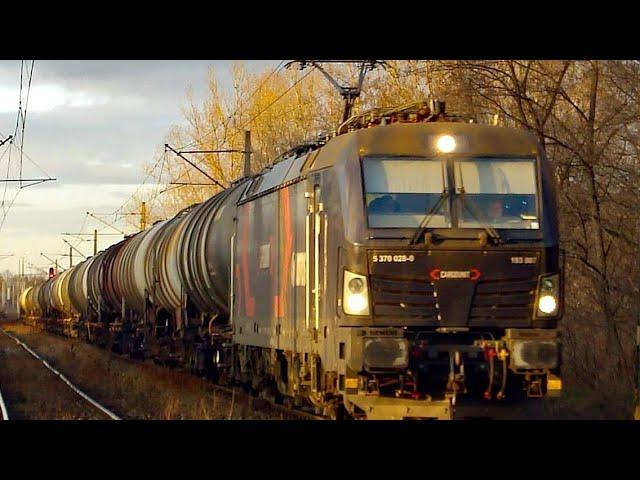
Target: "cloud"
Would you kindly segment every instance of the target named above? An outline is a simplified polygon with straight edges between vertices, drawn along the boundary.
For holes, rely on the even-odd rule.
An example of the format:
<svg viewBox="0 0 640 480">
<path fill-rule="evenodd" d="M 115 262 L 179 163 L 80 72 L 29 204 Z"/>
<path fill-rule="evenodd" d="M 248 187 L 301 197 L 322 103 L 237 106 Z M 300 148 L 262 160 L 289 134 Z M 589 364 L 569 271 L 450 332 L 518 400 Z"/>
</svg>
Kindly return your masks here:
<svg viewBox="0 0 640 480">
<path fill-rule="evenodd" d="M 23 91 L 22 108 L 27 108 L 29 112 L 34 113 L 50 112 L 55 109 L 64 107 L 77 108 L 85 108 L 98 106 L 107 104 L 110 100 L 109 96 L 89 91 L 77 90 L 70 90 L 61 85 L 55 84 L 45 84 L 32 87 L 27 98 L 26 91 Z M 8 113 L 17 112 L 17 108 L 19 100 L 19 91 L 17 86 L 0 85 L 0 113 Z"/>
</svg>

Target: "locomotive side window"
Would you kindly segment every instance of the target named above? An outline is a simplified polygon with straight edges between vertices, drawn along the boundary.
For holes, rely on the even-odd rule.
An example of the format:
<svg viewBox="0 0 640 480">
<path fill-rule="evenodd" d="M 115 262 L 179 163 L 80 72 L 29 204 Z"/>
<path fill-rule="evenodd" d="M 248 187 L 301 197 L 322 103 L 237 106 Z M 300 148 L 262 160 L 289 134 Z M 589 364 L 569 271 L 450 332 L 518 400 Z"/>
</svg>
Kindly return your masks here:
<svg viewBox="0 0 640 480">
<path fill-rule="evenodd" d="M 365 194 L 369 228 L 417 228 L 427 212 L 433 213 L 429 223 L 431 227 L 446 228 L 451 226 L 448 203 L 441 200 L 446 187 L 446 175 L 444 162 L 422 158 L 406 158 L 374 157 L 376 158 L 364 158 L 362 162 L 363 167 Z"/>
<path fill-rule="evenodd" d="M 478 228 L 486 224 L 496 228 L 513 229 L 539 229 L 539 221 L 537 209 L 535 164 L 533 159 L 500 159 L 485 158 L 454 162 L 456 189 L 456 203 L 459 214 L 459 228 Z"/>
</svg>

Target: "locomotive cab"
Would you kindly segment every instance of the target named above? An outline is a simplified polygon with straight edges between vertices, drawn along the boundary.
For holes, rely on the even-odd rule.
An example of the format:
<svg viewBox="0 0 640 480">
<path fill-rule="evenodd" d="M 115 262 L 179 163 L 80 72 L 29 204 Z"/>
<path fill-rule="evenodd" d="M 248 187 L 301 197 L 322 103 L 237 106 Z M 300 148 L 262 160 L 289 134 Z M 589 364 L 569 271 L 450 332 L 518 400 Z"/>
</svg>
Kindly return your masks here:
<svg viewBox="0 0 640 480">
<path fill-rule="evenodd" d="M 525 397 L 541 397 L 559 388 L 560 347 L 556 327 L 562 313 L 562 276 L 560 272 L 554 175 L 535 137 L 521 130 L 465 123 L 441 122 L 393 125 L 364 129 L 345 136 L 342 152 L 351 151 L 335 169 L 344 169 L 344 185 L 340 187 L 345 242 L 339 249 L 338 325 L 349 331 L 344 392 L 356 410 L 371 408 L 370 396 L 457 401 L 456 399 L 513 400 Z"/>
</svg>

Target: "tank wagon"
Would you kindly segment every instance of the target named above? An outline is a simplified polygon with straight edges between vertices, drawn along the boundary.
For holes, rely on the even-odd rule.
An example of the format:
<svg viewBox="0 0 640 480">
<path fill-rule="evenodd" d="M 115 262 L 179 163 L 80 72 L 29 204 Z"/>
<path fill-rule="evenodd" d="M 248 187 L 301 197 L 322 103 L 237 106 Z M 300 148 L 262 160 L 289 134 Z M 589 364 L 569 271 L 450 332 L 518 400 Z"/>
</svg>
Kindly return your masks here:
<svg viewBox="0 0 640 480">
<path fill-rule="evenodd" d="M 535 137 L 522 130 L 464 122 L 424 103 L 397 110 L 378 110 L 348 120 L 331 139 L 295 148 L 259 174 L 240 179 L 211 198 L 118 243 L 40 286 L 37 297 L 26 291 L 23 311 L 30 315 L 74 319 L 80 335 L 122 351 L 184 365 L 223 382 L 235 382 L 297 404 L 306 403 L 335 418 L 345 414 L 357 418 L 450 418 L 455 401 L 466 398 L 487 402 L 544 396 L 559 386 L 560 346 L 557 329 L 563 307 L 563 284 L 559 258 L 557 210 L 553 171 Z"/>
</svg>

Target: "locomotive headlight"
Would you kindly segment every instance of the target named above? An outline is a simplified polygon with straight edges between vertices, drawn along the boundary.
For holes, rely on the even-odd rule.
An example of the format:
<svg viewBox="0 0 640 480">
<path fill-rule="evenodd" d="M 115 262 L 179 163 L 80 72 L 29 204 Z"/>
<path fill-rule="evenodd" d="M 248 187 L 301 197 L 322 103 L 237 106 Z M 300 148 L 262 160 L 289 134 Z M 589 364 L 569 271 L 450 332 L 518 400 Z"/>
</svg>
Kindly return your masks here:
<svg viewBox="0 0 640 480">
<path fill-rule="evenodd" d="M 360 275 L 344 270 L 343 295 L 343 308 L 345 313 L 349 315 L 369 315 L 369 300 L 368 295 L 367 280 L 365 276 Z"/>
<path fill-rule="evenodd" d="M 545 314 L 552 314 L 557 308 L 557 302 L 554 296 L 550 295 L 543 295 L 539 300 L 538 306 L 539 310 Z"/>
<path fill-rule="evenodd" d="M 557 316 L 559 307 L 560 274 L 554 274 L 541 277 L 538 288 L 537 317 Z"/>
<path fill-rule="evenodd" d="M 356 294 L 361 293 L 365 287 L 364 282 L 361 278 L 356 277 L 351 279 L 348 284 L 348 287 L 351 293 Z"/>
<path fill-rule="evenodd" d="M 453 151 L 456 147 L 456 142 L 454 138 L 450 135 L 445 135 L 440 136 L 437 140 L 436 145 L 439 150 L 444 153 L 449 153 Z"/>
</svg>

